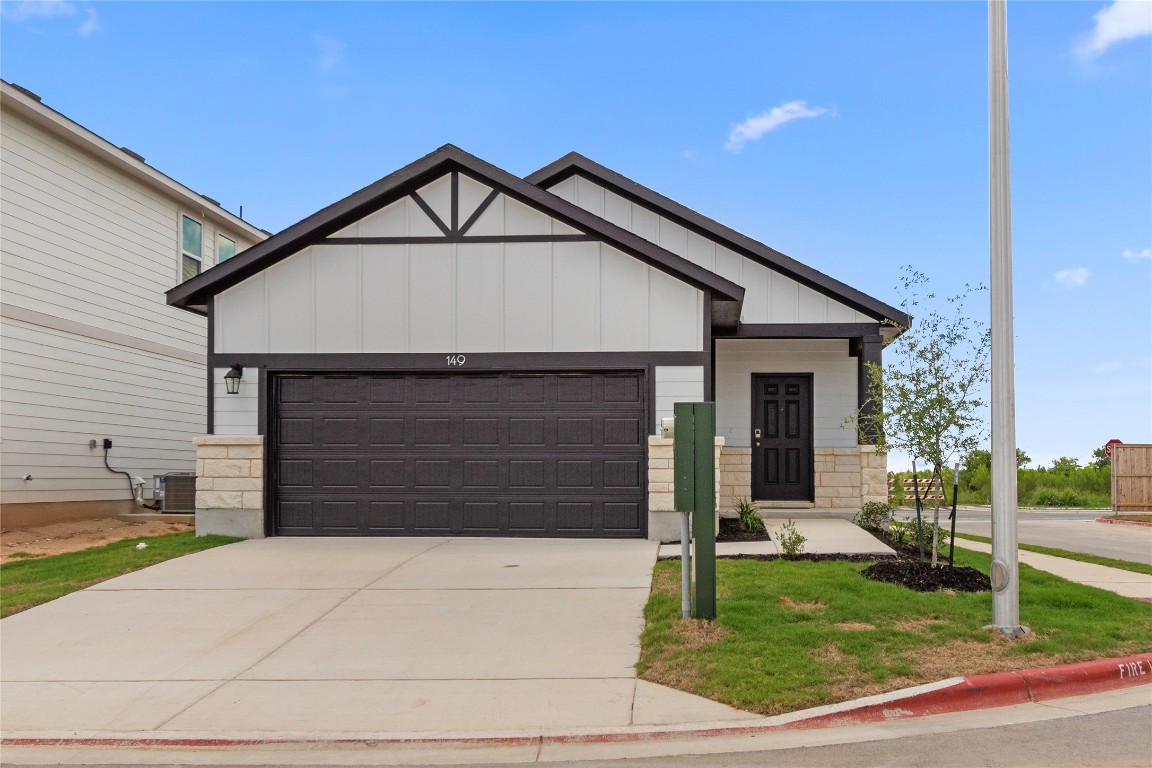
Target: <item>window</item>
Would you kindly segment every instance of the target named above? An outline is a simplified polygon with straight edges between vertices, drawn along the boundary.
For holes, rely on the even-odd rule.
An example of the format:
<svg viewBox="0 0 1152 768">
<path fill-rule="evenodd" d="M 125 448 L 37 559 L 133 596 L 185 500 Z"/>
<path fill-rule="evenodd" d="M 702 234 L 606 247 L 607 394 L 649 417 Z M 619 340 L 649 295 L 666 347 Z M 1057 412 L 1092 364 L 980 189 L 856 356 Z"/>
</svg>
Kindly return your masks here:
<svg viewBox="0 0 1152 768">
<path fill-rule="evenodd" d="M 202 258 L 202 224 L 186 216 L 182 216 L 181 231 L 182 279 L 187 280 L 200 273 Z"/>
<path fill-rule="evenodd" d="M 221 234 L 218 236 L 217 263 L 221 263 L 235 256 L 236 252 L 236 243 L 231 239 Z"/>
</svg>

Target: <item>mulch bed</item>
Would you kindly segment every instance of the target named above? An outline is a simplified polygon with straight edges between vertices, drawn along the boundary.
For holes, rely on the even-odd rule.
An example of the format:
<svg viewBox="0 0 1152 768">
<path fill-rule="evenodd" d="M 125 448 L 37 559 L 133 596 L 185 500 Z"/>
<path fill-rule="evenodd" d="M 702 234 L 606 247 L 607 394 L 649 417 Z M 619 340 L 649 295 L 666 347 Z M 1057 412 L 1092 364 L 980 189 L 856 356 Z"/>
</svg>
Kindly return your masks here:
<svg viewBox="0 0 1152 768">
<path fill-rule="evenodd" d="M 716 542 L 740 542 L 771 541 L 770 536 L 766 530 L 749 532 L 743 529 L 738 518 L 720 518 Z"/>
<path fill-rule="evenodd" d="M 884 562 L 879 562 L 862 571 L 862 575 L 872 580 L 902 585 L 915 591 L 926 592 L 942 589 L 949 589 L 962 592 L 972 592 L 991 591 L 990 577 L 975 569 L 967 566 L 949 567 L 945 564 L 935 568 L 929 563 L 922 563 L 906 560 L 891 560 Z"/>
<path fill-rule="evenodd" d="M 924 592 L 945 589 L 967 592 L 991 591 L 991 585 L 989 576 L 972 567 L 964 566 L 948 568 L 947 563 L 947 548 L 942 546 L 938 555 L 941 565 L 933 568 L 929 562 L 919 563 L 919 544 L 896 541 L 885 531 L 867 527 L 868 532 L 896 551 L 897 558 L 877 563 L 861 572 L 865 577 L 877 581 L 899 584 L 916 591 Z M 926 557 L 930 556 L 930 550 L 926 550 Z"/>
</svg>

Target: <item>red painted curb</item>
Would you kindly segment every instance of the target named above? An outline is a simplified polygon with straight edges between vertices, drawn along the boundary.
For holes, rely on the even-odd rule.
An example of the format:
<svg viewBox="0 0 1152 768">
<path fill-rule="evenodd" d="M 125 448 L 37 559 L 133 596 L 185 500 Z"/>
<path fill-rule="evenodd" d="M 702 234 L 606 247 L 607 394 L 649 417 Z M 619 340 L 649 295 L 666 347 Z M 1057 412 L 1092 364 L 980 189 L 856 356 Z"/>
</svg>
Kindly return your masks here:
<svg viewBox="0 0 1152 768">
<path fill-rule="evenodd" d="M 1120 520 L 1109 518 L 1097 518 L 1094 522 L 1118 525 L 1123 525 L 1147 527 L 1152 527 L 1152 522 Z"/>
<path fill-rule="evenodd" d="M 643 742 L 765 734 L 787 730 L 808 730 L 897 720 L 1051 700 L 1152 684 L 1152 653 L 1034 669 L 968 676 L 951 686 L 878 703 L 783 723 L 677 730 L 536 736 L 508 736 L 384 738 L 298 738 L 198 739 L 66 737 L 50 738 L 0 737 L 0 746 L 16 746 L 220 748 L 282 744 L 392 746 L 513 746 L 559 744 Z"/>
</svg>

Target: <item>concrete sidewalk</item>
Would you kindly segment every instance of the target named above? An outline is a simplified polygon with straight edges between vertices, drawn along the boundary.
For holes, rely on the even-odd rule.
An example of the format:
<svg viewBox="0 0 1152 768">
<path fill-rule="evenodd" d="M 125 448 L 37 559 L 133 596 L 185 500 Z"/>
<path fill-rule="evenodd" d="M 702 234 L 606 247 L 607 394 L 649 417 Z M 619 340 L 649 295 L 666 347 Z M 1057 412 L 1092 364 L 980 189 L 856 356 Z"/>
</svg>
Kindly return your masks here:
<svg viewBox="0 0 1152 768">
<path fill-rule="evenodd" d="M 3 734 L 133 733 L 135 738 L 218 733 L 339 735 L 360 732 L 440 733 L 446 730 L 479 732 L 618 727 L 752 718 L 730 707 L 637 679 L 634 671 L 657 545 L 637 540 L 400 539 L 273 538 L 243 542 L 179 558 L 98 585 L 3 620 Z"/>
<path fill-rule="evenodd" d="M 1152 575 L 1142 574 L 1125 570 L 1022 550 L 1018 551 L 1019 562 L 1074 582 L 1114 592 L 1123 596 L 1152 602 Z M 956 546 L 972 550 L 990 554 L 992 550 L 991 544 L 956 538 Z"/>
<path fill-rule="evenodd" d="M 794 520 L 796 531 L 806 538 L 802 552 L 814 554 L 894 554 L 893 550 L 856 525 L 842 518 L 807 518 Z M 780 528 L 787 521 L 772 517 L 763 520 L 771 537 L 771 541 L 755 542 L 717 542 L 716 547 L 717 555 L 754 554 L 781 555 L 777 544 Z M 660 557 L 680 556 L 680 544 L 664 544 L 660 548 Z"/>
</svg>

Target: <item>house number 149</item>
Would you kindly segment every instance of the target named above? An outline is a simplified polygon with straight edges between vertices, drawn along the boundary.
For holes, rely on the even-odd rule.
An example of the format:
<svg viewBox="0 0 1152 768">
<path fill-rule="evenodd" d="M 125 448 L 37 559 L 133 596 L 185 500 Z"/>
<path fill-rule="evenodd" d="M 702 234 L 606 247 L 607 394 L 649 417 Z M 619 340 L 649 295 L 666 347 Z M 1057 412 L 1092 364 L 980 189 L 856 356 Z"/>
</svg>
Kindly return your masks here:
<svg viewBox="0 0 1152 768">
<path fill-rule="evenodd" d="M 449 366 L 461 366 L 465 364 L 466 360 L 466 355 L 450 355 L 446 357 L 446 359 Z"/>
</svg>

